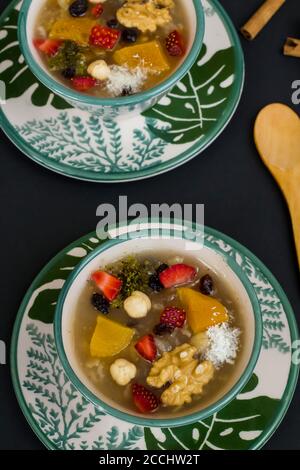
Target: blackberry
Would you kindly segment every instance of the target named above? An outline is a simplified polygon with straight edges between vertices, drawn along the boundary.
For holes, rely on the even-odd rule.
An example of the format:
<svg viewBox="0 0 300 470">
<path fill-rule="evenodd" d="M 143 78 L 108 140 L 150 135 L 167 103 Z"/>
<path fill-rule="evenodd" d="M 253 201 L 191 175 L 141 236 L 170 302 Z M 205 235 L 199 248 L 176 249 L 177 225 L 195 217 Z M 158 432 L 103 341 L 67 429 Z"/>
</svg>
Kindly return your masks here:
<svg viewBox="0 0 300 470">
<path fill-rule="evenodd" d="M 71 16 L 76 17 L 84 16 L 88 9 L 88 4 L 87 0 L 76 0 L 70 5 L 69 10 L 69 12 Z"/>
<path fill-rule="evenodd" d="M 213 282 L 213 281 L 210 275 L 208 274 L 206 275 L 204 275 L 200 280 L 200 284 L 199 288 L 201 293 L 205 295 L 210 295 L 212 294 L 214 289 Z"/>
<path fill-rule="evenodd" d="M 149 281 L 148 284 L 151 289 L 156 292 L 160 292 L 163 288 L 163 287 L 157 275 L 155 274 L 154 274 L 149 277 Z"/>
<path fill-rule="evenodd" d="M 109 302 L 102 294 L 98 293 L 94 293 L 92 296 L 91 301 L 92 305 L 99 311 L 104 314 L 108 314 L 109 310 Z"/>
<path fill-rule="evenodd" d="M 137 41 L 138 36 L 138 32 L 136 29 L 132 28 L 127 28 L 122 31 L 122 39 L 123 41 L 133 43 Z"/>
<path fill-rule="evenodd" d="M 117 29 L 119 27 L 119 23 L 117 19 L 115 18 L 111 18 L 113 19 L 108 20 L 106 24 L 107 24 L 107 26 L 113 29 Z"/>
<path fill-rule="evenodd" d="M 73 78 L 76 74 L 76 72 L 75 67 L 71 66 L 66 68 L 61 72 L 64 78 L 69 79 Z"/>
<path fill-rule="evenodd" d="M 162 336 L 166 334 L 170 334 L 173 332 L 174 328 L 172 326 L 162 323 L 158 323 L 160 324 L 155 325 L 153 329 L 153 333 L 158 336 Z"/>
<path fill-rule="evenodd" d="M 129 86 L 124 88 L 123 89 L 121 95 L 122 96 L 128 96 L 133 94 L 133 91 L 131 87 Z"/>
<path fill-rule="evenodd" d="M 164 263 L 162 263 L 156 270 L 156 274 L 158 275 L 162 273 L 163 271 L 169 267 L 168 264 Z"/>
</svg>

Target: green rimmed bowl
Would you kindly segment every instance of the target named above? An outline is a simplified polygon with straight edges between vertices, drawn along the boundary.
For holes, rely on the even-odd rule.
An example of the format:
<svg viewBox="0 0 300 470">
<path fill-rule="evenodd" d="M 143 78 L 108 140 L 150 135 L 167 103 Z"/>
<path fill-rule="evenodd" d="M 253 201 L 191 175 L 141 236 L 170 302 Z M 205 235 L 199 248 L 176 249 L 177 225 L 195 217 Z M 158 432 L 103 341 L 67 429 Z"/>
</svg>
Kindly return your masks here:
<svg viewBox="0 0 300 470">
<path fill-rule="evenodd" d="M 66 374 L 77 390 L 91 403 L 116 418 L 132 423 L 152 427 L 173 427 L 186 425 L 206 418 L 219 411 L 236 397 L 251 377 L 260 352 L 262 337 L 262 321 L 259 303 L 252 285 L 235 260 L 205 240 L 204 247 L 201 238 L 191 242 L 191 232 L 187 224 L 183 230 L 173 225 L 163 228 L 145 222 L 144 227 L 122 226 L 122 234 L 116 234 L 115 229 L 111 229 L 110 233 L 111 239 L 104 243 L 87 256 L 75 269 L 64 284 L 57 303 L 54 324 L 55 340 L 59 358 Z M 242 313 L 247 327 L 243 333 L 243 346 L 231 381 L 212 399 L 208 399 L 205 405 L 197 404 L 191 409 L 174 412 L 168 417 L 164 414 L 144 415 L 122 407 L 111 399 L 99 393 L 95 386 L 85 375 L 78 360 L 74 345 L 72 326 L 77 303 L 84 287 L 92 272 L 105 265 L 132 253 L 140 253 L 154 249 L 155 252 L 174 251 L 180 255 L 189 251 L 189 255 L 203 262 L 207 265 L 226 281 L 231 294 Z"/>
<path fill-rule="evenodd" d="M 203 8 L 200 0 L 177 0 L 184 4 L 187 19 L 189 34 L 189 42 L 187 46 L 187 52 L 177 69 L 165 80 L 158 85 L 148 90 L 128 97 L 112 98 L 100 98 L 77 92 L 69 87 L 67 87 L 57 80 L 54 77 L 47 69 L 33 43 L 35 26 L 36 21 L 41 8 L 41 0 L 24 0 L 20 12 L 18 24 L 18 33 L 21 50 L 30 69 L 37 78 L 39 80 L 54 93 L 66 100 L 69 104 L 82 110 L 97 115 L 110 118 L 139 113 L 153 106 L 171 90 L 183 77 L 189 70 L 197 59 L 202 46 L 205 25 Z"/>
</svg>

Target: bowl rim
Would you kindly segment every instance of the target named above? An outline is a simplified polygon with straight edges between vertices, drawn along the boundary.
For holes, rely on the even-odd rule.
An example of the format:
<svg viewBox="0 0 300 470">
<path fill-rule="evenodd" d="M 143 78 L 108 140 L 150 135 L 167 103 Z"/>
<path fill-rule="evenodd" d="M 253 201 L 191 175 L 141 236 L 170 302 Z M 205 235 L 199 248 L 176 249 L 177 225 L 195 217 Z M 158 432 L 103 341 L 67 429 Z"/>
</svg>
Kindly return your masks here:
<svg viewBox="0 0 300 470">
<path fill-rule="evenodd" d="M 90 262 L 102 252 L 116 245 L 123 243 L 126 239 L 113 238 L 106 241 L 86 256 L 74 269 L 65 282 L 61 290 L 56 306 L 54 318 L 54 337 L 59 358 L 66 374 L 75 387 L 89 402 L 102 409 L 114 417 L 135 424 L 141 425 L 147 427 L 160 427 L 181 426 L 193 423 L 206 418 L 217 412 L 224 407 L 235 398 L 248 381 L 252 374 L 260 353 L 263 333 L 262 316 L 259 301 L 252 285 L 242 269 L 235 260 L 219 248 L 208 241 L 204 239 L 204 246 L 219 254 L 238 277 L 245 289 L 252 306 L 255 324 L 254 333 L 254 341 L 250 358 L 243 372 L 238 380 L 226 394 L 213 404 L 203 409 L 184 416 L 170 418 L 156 419 L 136 416 L 120 410 L 108 404 L 97 396 L 85 385 L 80 380 L 70 364 L 64 349 L 62 334 L 62 318 L 64 302 L 67 295 L 75 279 L 78 275 Z M 135 233 L 134 239 L 141 238 L 150 238 L 148 237 L 143 237 L 145 230 L 141 230 L 137 232 L 131 232 L 131 236 Z M 188 223 L 183 226 L 194 228 L 192 230 L 201 230 L 200 226 L 194 223 Z M 119 227 L 128 227 L 128 223 L 121 223 L 109 229 Z M 174 226 L 176 222 L 168 224 Z M 160 229 L 162 234 L 165 229 Z M 179 231 L 174 228 L 174 232 Z M 183 233 L 181 238 L 185 238 Z"/>
<path fill-rule="evenodd" d="M 55 93 L 67 100 L 71 100 L 79 104 L 98 106 L 111 106 L 115 107 L 128 106 L 130 107 L 155 98 L 166 93 L 170 89 L 185 75 L 192 66 L 196 60 L 202 47 L 205 29 L 205 21 L 204 12 L 201 0 L 192 0 L 196 16 L 196 30 L 194 40 L 190 51 L 186 56 L 178 69 L 158 85 L 147 90 L 127 97 L 101 98 L 78 92 L 64 85 L 53 78 L 51 74 L 46 73 L 35 60 L 32 54 L 28 41 L 26 29 L 28 14 L 33 0 L 24 0 L 20 10 L 18 22 L 18 37 L 21 50 L 26 62 L 34 75 L 48 88 Z"/>
</svg>

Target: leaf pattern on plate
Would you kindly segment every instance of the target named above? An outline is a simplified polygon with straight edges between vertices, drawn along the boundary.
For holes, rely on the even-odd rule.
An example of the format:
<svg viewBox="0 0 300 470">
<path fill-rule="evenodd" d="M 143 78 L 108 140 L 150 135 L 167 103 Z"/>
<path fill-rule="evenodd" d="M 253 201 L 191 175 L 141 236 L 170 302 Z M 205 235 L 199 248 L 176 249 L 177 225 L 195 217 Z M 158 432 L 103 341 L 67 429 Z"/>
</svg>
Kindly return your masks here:
<svg viewBox="0 0 300 470">
<path fill-rule="evenodd" d="M 0 30 L 0 80 L 5 83 L 5 87 L 6 99 L 19 97 L 30 90 L 31 99 L 33 104 L 37 106 L 44 106 L 51 103 L 56 109 L 67 109 L 72 107 L 63 100 L 54 94 L 41 83 L 36 78 L 32 73 L 27 65 L 21 52 L 19 46 L 17 31 L 17 26 L 19 13 L 18 9 L 14 8 L 6 19 Z"/>
<path fill-rule="evenodd" d="M 138 426 L 134 426 L 126 432 L 121 433 L 117 427 L 113 426 L 106 432 L 105 436 L 100 435 L 97 439 L 94 440 L 90 446 L 87 441 L 81 442 L 80 447 L 83 450 L 138 450 L 138 445 L 140 440 L 144 438 L 144 433 L 143 428 Z"/>
<path fill-rule="evenodd" d="M 79 438 L 84 434 L 90 431 L 101 419 L 104 414 L 104 412 L 90 404 L 75 388 L 70 382 L 66 376 L 59 361 L 55 345 L 54 338 L 49 334 L 41 333 L 36 325 L 29 323 L 26 329 L 33 345 L 27 352 L 28 362 L 26 377 L 23 383 L 23 387 L 33 394 L 35 398 L 33 403 L 29 404 L 30 411 L 37 421 L 43 431 L 59 449 L 71 449 L 73 444 L 73 440 Z"/>
<path fill-rule="evenodd" d="M 42 155 L 49 159 L 80 170 L 107 173 L 115 173 L 135 171 L 155 165 L 162 161 L 167 143 L 156 136 L 146 127 L 133 131 L 133 138 L 132 150 L 128 151 L 127 135 L 121 133 L 120 125 L 116 121 L 106 120 L 92 115 L 72 116 L 65 112 L 61 112 L 56 118 L 51 118 L 40 121 L 35 119 L 15 128 L 21 137 Z"/>
<path fill-rule="evenodd" d="M 197 61 L 192 68 L 182 80 L 178 82 L 167 96 L 162 98 L 159 103 L 149 110 L 142 114 L 148 118 L 148 124 L 153 133 L 162 138 L 170 143 L 179 144 L 191 142 L 204 136 L 211 129 L 212 123 L 220 119 L 227 106 L 227 102 L 230 95 L 235 78 L 234 72 L 235 68 L 234 49 L 233 47 L 218 51 L 210 58 L 206 61 L 206 47 L 205 44 Z M 150 120 L 155 119 L 155 124 Z"/>
<path fill-rule="evenodd" d="M 29 310 L 28 314 L 29 318 L 46 323 L 52 324 L 54 316 L 57 300 L 61 289 L 67 277 L 79 261 L 83 258 L 99 244 L 99 240 L 94 237 L 92 241 L 84 242 L 81 245 L 66 253 L 61 257 L 59 266 L 57 266 L 51 270 L 48 271 L 47 277 L 47 281 L 37 286 L 34 295 L 34 300 Z"/>
<path fill-rule="evenodd" d="M 231 402 L 222 410 L 210 417 L 202 421 L 187 426 L 168 429 L 162 429 L 158 432 L 153 428 L 145 428 L 145 438 L 147 449 L 155 450 L 241 450 L 249 448 L 249 442 L 257 439 L 270 421 L 271 417 L 280 401 L 267 397 L 257 397 L 249 399 L 243 399 L 243 395 L 239 395 L 236 399 Z M 243 393 L 254 390 L 258 382 L 257 378 L 254 374 Z"/>
<path fill-rule="evenodd" d="M 290 347 L 284 336 L 284 330 L 286 326 L 283 322 L 284 314 L 284 310 L 281 301 L 276 292 L 272 287 L 269 281 L 253 263 L 250 258 L 235 250 L 223 241 L 217 239 L 211 235 L 206 235 L 205 239 L 211 243 L 215 244 L 225 252 L 227 256 L 231 256 L 244 271 L 254 287 L 259 301 L 263 319 L 263 340 L 262 342 L 264 349 L 276 349 L 282 353 L 290 353 Z"/>
</svg>

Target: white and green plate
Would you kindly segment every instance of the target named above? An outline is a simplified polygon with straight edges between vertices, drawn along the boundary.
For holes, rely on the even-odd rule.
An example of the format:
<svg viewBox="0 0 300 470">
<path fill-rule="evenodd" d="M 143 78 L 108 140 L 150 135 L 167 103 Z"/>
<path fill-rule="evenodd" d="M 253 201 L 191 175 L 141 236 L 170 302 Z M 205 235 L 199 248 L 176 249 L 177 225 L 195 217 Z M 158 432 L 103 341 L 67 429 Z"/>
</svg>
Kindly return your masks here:
<svg viewBox="0 0 300 470">
<path fill-rule="evenodd" d="M 5 90 L 6 100 L 0 111 L 0 124 L 6 134 L 24 154 L 45 167 L 70 177 L 97 182 L 115 182 L 135 180 L 154 176 L 179 166 L 197 155 L 213 142 L 229 122 L 239 102 L 244 82 L 244 69 L 243 54 L 237 34 L 228 16 L 216 0 L 204 0 L 205 20 L 205 34 L 203 47 L 197 61 L 188 74 L 154 107 L 131 119 L 105 120 L 74 108 L 42 85 L 29 70 L 20 51 L 17 34 L 18 17 L 21 1 L 14 0 L 0 17 L 0 88 L 2 96 Z"/>
<path fill-rule="evenodd" d="M 86 255 L 101 243 L 94 233 L 85 236 L 63 250 L 48 263 L 32 283 L 20 307 L 13 332 L 11 352 L 11 369 L 14 387 L 21 408 L 32 429 L 48 449 L 85 449 L 124 450 L 129 449 L 170 450 L 233 449 L 237 450 L 261 448 L 276 430 L 284 416 L 292 399 L 298 376 L 298 366 L 292 362 L 293 346 L 298 337 L 296 322 L 290 304 L 278 283 L 264 265 L 244 247 L 219 232 L 206 228 L 205 239 L 235 259 L 252 283 L 260 302 L 263 318 L 263 343 L 259 358 L 252 377 L 240 395 L 218 413 L 191 425 L 169 429 L 147 428 L 130 424 L 112 417 L 88 402 L 73 386 L 64 373 L 58 358 L 53 336 L 53 317 L 58 296 L 67 276 Z"/>
</svg>

